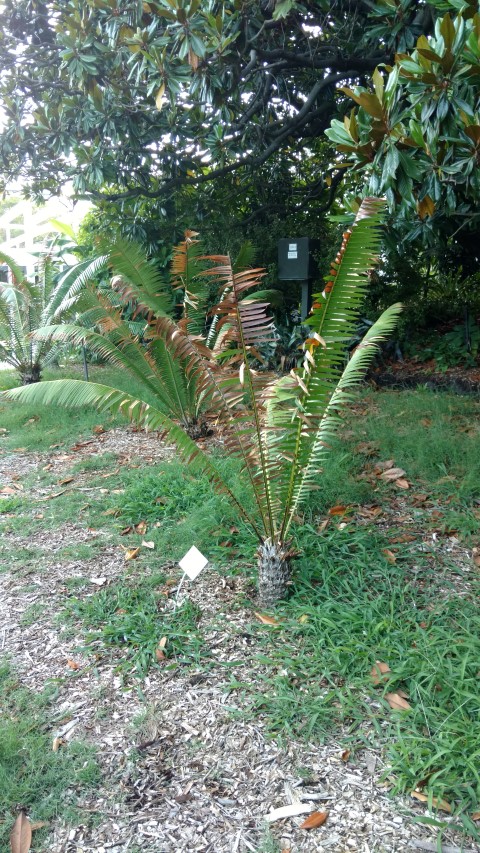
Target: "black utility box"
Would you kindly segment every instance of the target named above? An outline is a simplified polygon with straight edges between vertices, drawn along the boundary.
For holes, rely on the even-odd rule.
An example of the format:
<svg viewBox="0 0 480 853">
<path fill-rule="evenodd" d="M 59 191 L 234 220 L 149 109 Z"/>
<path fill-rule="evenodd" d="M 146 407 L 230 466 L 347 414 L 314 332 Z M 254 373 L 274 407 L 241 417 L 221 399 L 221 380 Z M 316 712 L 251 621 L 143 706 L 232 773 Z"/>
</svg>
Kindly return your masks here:
<svg viewBox="0 0 480 853">
<path fill-rule="evenodd" d="M 278 241 L 278 278 L 281 280 L 295 280 L 300 281 L 309 279 L 313 274 L 314 270 L 311 255 L 313 241 L 306 237 L 300 238 L 283 238 Z"/>
</svg>

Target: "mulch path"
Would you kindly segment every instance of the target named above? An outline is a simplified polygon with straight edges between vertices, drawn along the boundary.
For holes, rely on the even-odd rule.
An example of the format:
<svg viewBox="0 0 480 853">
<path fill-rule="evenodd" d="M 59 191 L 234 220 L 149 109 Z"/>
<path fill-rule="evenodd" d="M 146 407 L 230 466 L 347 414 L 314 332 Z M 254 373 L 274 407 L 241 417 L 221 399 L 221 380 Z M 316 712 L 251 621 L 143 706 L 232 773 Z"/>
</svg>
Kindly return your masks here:
<svg viewBox="0 0 480 853">
<path fill-rule="evenodd" d="M 241 690 L 228 688 L 231 683 L 258 681 L 263 671 L 257 659 L 261 646 L 245 628 L 252 620 L 252 612 L 243 605 L 248 592 L 246 579 L 226 578 L 209 566 L 184 592 L 202 608 L 201 628 L 210 658 L 207 666 L 169 668 L 168 663 L 154 668 L 144 680 L 123 681 L 113 662 L 103 655 L 97 662 L 80 650 L 83 644 L 80 626 L 65 628 L 58 616 L 72 592 L 65 580 L 77 577 L 89 580 L 86 587 L 75 590 L 75 596 L 92 595 L 101 586 L 124 576 L 125 560 L 117 538 L 101 527 L 101 519 L 93 531 L 74 518 L 28 542 L 43 551 L 46 558 L 26 569 L 12 567 L 0 577 L 0 647 L 14 664 L 24 686 L 39 692 L 54 679 L 59 691 L 52 709 L 56 721 L 51 736 L 62 740 L 61 750 L 75 739 L 91 742 L 96 746 L 102 773 L 102 785 L 77 803 L 86 818 L 77 827 L 56 823 L 43 850 L 52 853 L 182 853 L 259 853 L 272 850 L 265 841 L 268 814 L 280 807 L 296 805 L 303 814 L 269 823 L 280 852 L 309 853 L 324 851 L 370 853 L 402 853 L 414 850 L 437 851 L 435 829 L 414 823 L 417 817 L 428 815 L 422 805 L 403 798 L 392 799 L 380 778 L 385 768 L 382 753 L 361 751 L 345 762 L 342 758 L 341 734 L 321 745 L 290 739 L 283 744 L 268 738 L 261 714 L 253 720 Z M 81 455 L 114 453 L 116 466 L 171 458 L 175 451 L 153 436 L 117 428 L 67 452 L 0 455 L 0 484 L 20 484 L 23 477 L 48 465 L 61 478 Z M 89 543 L 102 536 L 102 549 L 93 559 L 64 561 L 56 553 L 67 545 Z M 301 822 L 313 810 L 330 812 L 325 825 L 310 831 L 300 829 Z M 449 541 L 437 547 L 447 547 L 468 575 L 468 556 L 458 543 Z M 446 833 L 445 853 L 475 849 L 461 847 L 461 838 L 453 832 Z M 34 605 L 36 616 L 32 624 L 24 624 L 23 615 Z M 11 543 L 26 545 L 26 538 L 12 533 Z M 169 572 L 180 579 L 180 571 L 169 565 Z M 46 492 L 39 487 L 35 497 L 41 501 Z"/>
</svg>

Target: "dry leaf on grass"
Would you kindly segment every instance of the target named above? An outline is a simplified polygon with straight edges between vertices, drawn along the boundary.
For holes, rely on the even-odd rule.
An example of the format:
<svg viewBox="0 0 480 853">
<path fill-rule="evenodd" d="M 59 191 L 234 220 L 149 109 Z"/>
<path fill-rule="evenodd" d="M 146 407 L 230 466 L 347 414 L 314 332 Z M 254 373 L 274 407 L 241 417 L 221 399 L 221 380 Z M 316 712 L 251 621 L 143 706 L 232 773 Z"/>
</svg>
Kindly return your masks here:
<svg viewBox="0 0 480 853">
<path fill-rule="evenodd" d="M 166 656 L 164 651 L 167 641 L 167 637 L 165 636 L 160 639 L 155 652 L 157 661 L 162 661 L 166 659 Z"/>
<path fill-rule="evenodd" d="M 323 825 L 326 821 L 328 817 L 328 811 L 322 812 L 315 811 L 300 825 L 300 829 L 311 829 L 319 827 Z"/>
<path fill-rule="evenodd" d="M 394 553 L 390 550 L 385 548 L 386 549 L 382 549 L 383 554 L 385 555 L 388 562 L 392 564 L 396 564 L 396 557 Z"/>
<path fill-rule="evenodd" d="M 148 541 L 142 540 L 142 546 L 148 549 L 152 550 L 155 548 L 155 544 L 154 541 Z"/>
<path fill-rule="evenodd" d="M 409 703 L 399 692 L 394 693 L 390 693 L 386 694 L 385 698 L 388 703 L 393 710 L 407 710 L 411 709 L 411 705 Z"/>
<path fill-rule="evenodd" d="M 10 836 L 10 841 L 11 853 L 27 853 L 30 849 L 32 837 L 32 828 L 29 820 L 24 811 L 21 811 L 17 817 L 12 828 Z"/>
<path fill-rule="evenodd" d="M 376 661 L 370 673 L 371 678 L 374 685 L 376 686 L 382 683 L 385 683 L 388 679 L 388 675 L 391 671 L 389 666 L 385 663 L 378 661 Z"/>
<path fill-rule="evenodd" d="M 471 819 L 475 821 L 479 821 L 480 819 L 480 811 L 476 811 L 471 815 Z"/>
<path fill-rule="evenodd" d="M 105 433 L 106 430 L 105 429 L 103 425 L 97 425 L 93 427 L 93 433 L 98 435 L 101 434 Z"/>
<path fill-rule="evenodd" d="M 432 801 L 432 805 L 434 808 L 442 810 L 446 812 L 451 813 L 452 809 L 451 805 L 445 800 L 439 800 L 433 796 Z M 411 796 L 415 799 L 423 803 L 428 803 L 429 799 L 428 796 L 415 790 L 411 792 Z"/>
<path fill-rule="evenodd" d="M 335 505 L 328 510 L 328 515 L 333 516 L 341 516 L 345 514 L 349 509 L 349 507 L 344 505 Z"/>
<path fill-rule="evenodd" d="M 349 759 L 351 754 L 351 750 L 350 749 L 346 749 L 342 751 L 341 756 L 340 756 L 342 761 L 347 762 Z"/>
<path fill-rule="evenodd" d="M 79 669 L 80 667 L 78 663 L 72 659 L 68 658 L 66 662 L 68 667 L 73 670 L 75 671 Z"/>
<path fill-rule="evenodd" d="M 280 623 L 275 619 L 267 615 L 258 612 L 253 613 L 262 624 L 271 625 L 277 625 Z"/>
<path fill-rule="evenodd" d="M 62 737 L 55 737 L 53 741 L 52 747 L 52 751 L 57 752 L 61 746 L 62 746 L 66 743 Z"/>
<path fill-rule="evenodd" d="M 0 495 L 13 495 L 17 494 L 17 490 L 8 486 L 4 487 L 0 490 Z"/>
<path fill-rule="evenodd" d="M 144 535 L 147 531 L 147 522 L 143 520 L 134 525 L 135 532 L 140 535 Z"/>
<path fill-rule="evenodd" d="M 410 485 L 408 481 L 404 478 L 400 478 L 395 480 L 395 484 L 397 487 L 405 490 L 410 488 Z"/>
<path fill-rule="evenodd" d="M 397 467 L 393 467 L 383 471 L 380 476 L 382 480 L 389 481 L 396 481 L 400 478 L 404 477 L 406 473 L 403 469 Z"/>
<path fill-rule="evenodd" d="M 140 551 L 140 547 L 135 547 L 137 548 L 124 548 L 124 559 L 127 561 L 135 559 L 138 555 Z"/>
</svg>

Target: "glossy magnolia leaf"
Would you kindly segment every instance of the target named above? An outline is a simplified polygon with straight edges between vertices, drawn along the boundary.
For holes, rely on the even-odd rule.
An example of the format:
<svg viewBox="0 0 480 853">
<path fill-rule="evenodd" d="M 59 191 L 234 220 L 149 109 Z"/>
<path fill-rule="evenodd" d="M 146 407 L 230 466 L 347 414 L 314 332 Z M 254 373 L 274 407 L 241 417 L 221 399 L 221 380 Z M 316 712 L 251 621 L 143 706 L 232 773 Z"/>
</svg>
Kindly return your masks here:
<svg viewBox="0 0 480 853">
<path fill-rule="evenodd" d="M 32 838 L 32 828 L 29 820 L 24 811 L 21 811 L 17 817 L 11 831 L 10 840 L 11 853 L 27 853 L 30 849 Z"/>
<path fill-rule="evenodd" d="M 156 106 L 159 111 L 162 109 L 165 92 L 165 84 L 163 83 L 158 90 L 155 97 L 155 102 Z"/>
<path fill-rule="evenodd" d="M 313 829 L 322 826 L 326 821 L 328 817 L 329 811 L 321 812 L 315 811 L 300 825 L 300 829 Z"/>
</svg>

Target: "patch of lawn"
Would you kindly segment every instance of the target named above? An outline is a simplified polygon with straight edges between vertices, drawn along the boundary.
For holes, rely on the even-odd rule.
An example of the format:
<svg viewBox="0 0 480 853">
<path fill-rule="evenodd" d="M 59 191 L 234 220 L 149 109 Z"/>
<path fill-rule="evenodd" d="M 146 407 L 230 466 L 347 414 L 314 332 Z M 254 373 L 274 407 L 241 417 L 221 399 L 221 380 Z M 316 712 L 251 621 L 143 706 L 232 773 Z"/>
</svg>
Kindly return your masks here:
<svg viewBox="0 0 480 853">
<path fill-rule="evenodd" d="M 148 539 L 155 542 L 155 551 L 152 555 L 161 554 L 163 560 L 179 561 L 193 544 L 197 546 L 217 566 L 232 566 L 233 561 L 246 557 L 251 560 L 256 547 L 254 538 L 225 497 L 216 493 L 207 477 L 193 476 L 185 466 L 175 461 L 170 461 L 148 469 L 126 472 L 124 479 L 124 494 L 112 496 L 112 509 L 116 509 L 123 527 L 145 521 L 148 525 Z M 215 461 L 223 475 L 227 477 L 233 490 L 239 493 L 239 461 L 217 457 Z M 245 489 L 241 495 L 242 503 L 253 500 Z M 129 544 L 140 544 L 142 537 L 136 536 L 128 538 Z"/>
<path fill-rule="evenodd" d="M 168 589 L 166 574 L 155 574 L 132 578 L 128 576 L 88 597 L 70 599 L 66 613 L 71 617 L 80 618 L 87 630 L 85 638 L 87 649 L 102 654 L 107 649 L 118 662 L 118 670 L 127 676 L 144 676 L 150 667 L 155 664 L 198 663 L 207 653 L 197 627 L 202 612 L 196 605 L 187 600 L 175 610 L 166 608 Z M 166 645 L 157 653 L 159 641 L 166 636 Z M 123 654 L 115 653 L 115 649 L 121 649 Z"/>
<path fill-rule="evenodd" d="M 126 423 L 126 419 L 121 416 L 112 417 L 107 413 L 100 414 L 93 409 L 78 410 L 62 409 L 60 417 L 58 408 L 53 406 L 29 406 L 3 400 L 0 404 L 0 423 L 8 432 L 0 437 L 0 448 L 10 451 L 20 447 L 28 451 L 46 451 L 53 445 L 66 446 L 91 436 L 93 427 L 101 423 L 106 429 Z M 120 388 L 128 392 L 134 392 L 135 384 L 124 372 L 110 367 L 101 367 L 95 366 L 90 369 L 90 381 Z M 69 365 L 65 368 L 44 370 L 43 380 L 54 380 L 66 378 L 84 379 L 80 366 Z M 16 373 L 12 371 L 0 371 L 0 390 L 16 387 L 19 383 Z"/>
<path fill-rule="evenodd" d="M 474 398 L 435 392 L 420 388 L 412 391 L 384 391 L 369 395 L 365 401 L 366 413 L 359 421 L 349 419 L 353 430 L 360 428 L 369 441 L 378 441 L 379 452 L 384 459 L 393 458 L 396 465 L 405 469 L 408 477 L 440 494 L 450 495 L 454 493 L 465 502 L 480 497 L 480 402 Z"/>
<path fill-rule="evenodd" d="M 13 675 L 8 665 L 4 663 L 0 668 L 0 849 L 8 851 L 10 831 L 20 805 L 26 809 L 32 822 L 45 821 L 47 826 L 34 832 L 34 846 L 37 851 L 48 835 L 52 822 L 60 816 L 72 822 L 80 820 L 75 806 L 78 796 L 84 791 L 98 785 L 100 776 L 92 748 L 75 741 L 55 752 L 51 749 L 55 726 L 48 708 L 49 694 L 33 694 L 25 689 Z"/>
<path fill-rule="evenodd" d="M 477 603 L 480 584 L 459 599 L 452 579 L 437 557 L 415 547 L 402 547 L 393 566 L 382 549 L 389 544 L 372 528 L 355 529 L 349 525 L 343 530 L 326 530 L 320 538 L 313 529 L 300 531 L 299 542 L 303 548 L 292 599 L 278 610 L 279 627 L 268 628 L 269 635 L 261 661 L 268 669 L 255 703 L 256 713 L 262 713 L 272 733 L 283 736 L 294 734 L 311 740 L 324 739 L 333 726 L 345 726 L 345 746 L 353 751 L 366 747 L 385 748 L 395 791 L 409 792 L 419 786 L 427 795 L 450 802 L 463 828 L 480 841 L 480 835 L 470 817 L 480 804 L 480 704 L 478 696 L 478 676 L 480 656 L 480 614 Z M 411 709 L 393 711 L 384 695 L 404 690 Z M 392 671 L 375 687 L 370 673 L 376 661 L 386 662 Z"/>
</svg>

